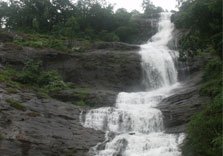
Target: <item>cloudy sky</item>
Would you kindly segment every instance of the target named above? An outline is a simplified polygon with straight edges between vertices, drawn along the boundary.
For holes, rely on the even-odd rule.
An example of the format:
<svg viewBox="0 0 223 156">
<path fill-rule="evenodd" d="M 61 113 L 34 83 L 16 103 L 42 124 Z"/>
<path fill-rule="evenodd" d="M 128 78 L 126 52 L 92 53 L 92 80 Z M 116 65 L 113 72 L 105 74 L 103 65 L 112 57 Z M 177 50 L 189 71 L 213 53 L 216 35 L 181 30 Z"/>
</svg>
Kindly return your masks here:
<svg viewBox="0 0 223 156">
<path fill-rule="evenodd" d="M 115 5 L 115 9 L 120 8 L 125 8 L 129 11 L 136 9 L 137 10 L 141 11 L 142 9 L 141 5 L 143 0 L 106 0 L 109 2 L 113 4 L 117 4 Z M 168 9 L 169 11 L 173 9 L 174 9 L 177 4 L 176 0 L 150 0 L 152 1 L 154 5 L 159 6 L 160 6 L 165 9 Z"/>
</svg>

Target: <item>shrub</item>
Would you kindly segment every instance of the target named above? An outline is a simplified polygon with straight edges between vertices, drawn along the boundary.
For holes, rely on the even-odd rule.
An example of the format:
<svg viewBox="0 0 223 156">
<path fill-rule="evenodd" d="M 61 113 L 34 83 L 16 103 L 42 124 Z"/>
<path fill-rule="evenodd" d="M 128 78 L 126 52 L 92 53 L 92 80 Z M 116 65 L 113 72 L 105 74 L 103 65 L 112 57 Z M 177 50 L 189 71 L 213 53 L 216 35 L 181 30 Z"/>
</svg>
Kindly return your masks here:
<svg viewBox="0 0 223 156">
<path fill-rule="evenodd" d="M 222 88 L 222 73 L 221 75 L 222 60 L 214 59 L 208 63 L 205 69 L 202 86 L 200 92 L 201 95 L 211 97 L 212 102 L 211 102 L 199 113 L 193 116 L 192 120 L 189 122 L 188 131 L 188 137 L 186 143 L 183 148 L 183 152 L 185 156 L 221 156 L 223 148 L 222 147 L 222 137 L 223 139 L 222 132 L 222 103 L 223 99 Z"/>
<path fill-rule="evenodd" d="M 186 156 L 190 155 L 188 151 L 189 151 L 194 154 L 191 155 L 202 156 L 221 156 L 223 148 L 222 147 L 222 137 L 223 139 L 222 132 L 222 103 L 223 97 L 222 99 L 222 94 L 218 94 L 220 95 L 216 96 L 212 103 L 211 103 L 200 113 L 199 113 L 193 117 L 189 125 L 188 130 L 188 140 L 186 144 L 183 149 L 183 152 L 185 156 Z"/>
<path fill-rule="evenodd" d="M 20 82 L 20 83 L 33 85 L 46 90 L 47 91 L 51 91 L 63 89 L 67 87 L 67 85 L 62 79 L 60 75 L 55 71 L 44 71 L 41 66 L 42 66 L 42 62 L 38 61 L 29 60 L 25 65 L 24 69 L 18 75 L 16 79 L 16 81 Z"/>
<path fill-rule="evenodd" d="M 119 37 L 114 33 L 109 33 L 106 31 L 102 31 L 99 35 L 100 39 L 104 41 L 111 42 L 115 41 L 119 41 Z"/>
</svg>

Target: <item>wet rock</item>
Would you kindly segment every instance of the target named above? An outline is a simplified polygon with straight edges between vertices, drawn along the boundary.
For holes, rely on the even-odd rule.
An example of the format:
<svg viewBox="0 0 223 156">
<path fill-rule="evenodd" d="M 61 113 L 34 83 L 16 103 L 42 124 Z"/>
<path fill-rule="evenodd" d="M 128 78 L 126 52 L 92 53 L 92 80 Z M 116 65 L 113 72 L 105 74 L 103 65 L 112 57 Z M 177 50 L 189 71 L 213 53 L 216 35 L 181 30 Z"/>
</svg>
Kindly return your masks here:
<svg viewBox="0 0 223 156">
<path fill-rule="evenodd" d="M 9 42 L 13 41 L 13 36 L 11 34 L 3 32 L 0 32 L 0 42 Z"/>
<path fill-rule="evenodd" d="M 0 103 L 0 150 L 1 156 L 47 156 L 51 155 L 58 156 L 68 156 L 66 155 L 75 156 L 85 156 L 88 152 L 91 147 L 95 146 L 98 142 L 102 142 L 104 139 L 104 133 L 99 131 L 82 127 L 82 126 L 79 120 L 80 108 L 70 104 L 65 103 L 52 99 L 39 99 L 35 94 L 31 94 L 25 90 L 22 90 L 15 94 L 7 94 L 6 87 L 0 83 L 0 88 L 2 89 Z M 26 107 L 26 111 L 22 111 L 17 109 L 13 107 L 8 104 L 6 99 L 13 99 L 19 102 Z M 22 98 L 27 97 L 24 99 Z"/>
<path fill-rule="evenodd" d="M 94 49 L 105 49 L 116 50 L 120 50 L 124 51 L 129 50 L 127 51 L 132 50 L 139 50 L 140 48 L 139 46 L 125 43 L 119 42 L 96 42 L 93 46 Z"/>
<path fill-rule="evenodd" d="M 166 128 L 166 131 L 170 133 L 176 133 L 185 132 L 186 126 L 192 116 L 197 113 L 208 103 L 210 99 L 206 97 L 203 97 L 199 95 L 200 83 L 202 75 L 202 73 L 196 73 L 190 77 L 184 82 L 182 87 L 178 89 L 174 90 L 173 95 L 165 99 L 159 104 L 158 108 L 162 111 L 164 118 L 164 124 Z"/>
<path fill-rule="evenodd" d="M 50 49 L 41 49 L 28 48 L 26 47 L 19 50 L 17 49 L 12 49 L 5 47 L 7 48 L 0 48 L 0 63 L 14 65 L 15 68 L 22 68 L 27 59 L 38 59 L 42 60 L 45 68 L 48 69 L 58 70 L 61 75 L 65 81 L 72 82 L 81 86 L 85 86 L 89 88 L 101 89 L 102 90 L 125 91 L 131 91 L 140 90 L 142 86 L 137 85 L 141 83 L 142 75 L 141 62 L 141 58 L 137 50 L 131 51 L 105 50 L 94 50 L 89 52 L 83 53 L 67 54 L 63 53 Z"/>
<path fill-rule="evenodd" d="M 74 103 L 74 104 L 80 101 L 82 101 L 86 104 L 85 105 L 92 107 L 101 107 L 110 106 L 114 106 L 114 105 L 116 101 L 116 97 L 118 93 L 113 91 L 107 90 L 99 90 L 91 89 L 87 88 L 89 89 L 75 89 L 65 90 L 57 92 L 50 93 L 50 96 L 61 101 L 67 102 Z"/>
<path fill-rule="evenodd" d="M 212 58 L 210 55 L 205 55 L 201 56 L 197 55 L 194 55 L 192 51 L 189 51 L 181 50 L 180 44 L 180 40 L 185 36 L 189 34 L 189 32 L 188 30 L 180 29 L 174 29 L 174 31 L 172 33 L 173 36 L 172 40 L 169 41 L 168 46 L 170 49 L 174 50 L 178 50 L 180 54 L 179 54 L 180 56 L 178 60 L 177 62 L 176 60 L 176 65 L 178 72 L 178 77 L 179 81 L 183 81 L 187 79 L 188 75 L 190 75 L 194 73 L 199 72 L 204 65 Z"/>
</svg>

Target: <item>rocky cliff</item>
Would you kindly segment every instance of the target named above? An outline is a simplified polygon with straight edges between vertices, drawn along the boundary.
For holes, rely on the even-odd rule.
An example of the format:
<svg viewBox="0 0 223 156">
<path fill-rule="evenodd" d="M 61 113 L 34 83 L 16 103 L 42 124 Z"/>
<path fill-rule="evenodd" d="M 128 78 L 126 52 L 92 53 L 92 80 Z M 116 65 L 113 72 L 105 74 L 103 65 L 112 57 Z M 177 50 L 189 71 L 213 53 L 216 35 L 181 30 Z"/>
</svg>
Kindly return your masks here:
<svg viewBox="0 0 223 156">
<path fill-rule="evenodd" d="M 23 68 L 25 62 L 30 59 L 43 60 L 44 70 L 49 70 L 54 69 L 59 71 L 65 81 L 76 84 L 76 89 L 62 90 L 64 91 L 50 93 L 51 98 L 47 97 L 42 97 L 30 89 L 23 88 L 18 90 L 12 86 L 8 86 L 0 81 L 0 147 L 1 155 L 6 156 L 31 156 L 51 155 L 66 156 L 70 155 L 77 156 L 85 156 L 91 147 L 95 146 L 99 142 L 104 141 L 104 133 L 82 127 L 79 118 L 81 112 L 89 108 L 85 107 L 78 107 L 72 104 L 80 100 L 80 95 L 84 91 L 80 88 L 84 87 L 85 102 L 90 103 L 93 107 L 108 106 L 112 106 L 115 102 L 118 91 L 128 91 L 139 90 L 138 84 L 141 82 L 141 73 L 140 56 L 137 54 L 140 47 L 121 43 L 101 43 L 93 48 L 89 52 L 70 54 L 50 49 L 36 49 L 28 47 L 22 47 L 6 43 L 2 43 L 0 47 L 0 62 L 2 71 L 8 65 L 19 70 Z"/>
<path fill-rule="evenodd" d="M 58 71 L 62 76 L 65 81 L 73 83 L 91 88 L 101 89 L 105 89 L 117 91 L 131 91 L 136 90 L 140 88 L 139 84 L 141 83 L 141 77 L 142 73 L 141 69 L 140 60 L 141 59 L 138 53 L 139 47 L 121 43 L 115 43 L 111 44 L 97 45 L 97 49 L 93 49 L 89 51 L 81 53 L 68 54 L 51 49 L 36 49 L 28 47 L 19 47 L 12 45 L 5 44 L 0 47 L 0 63 L 3 65 L 10 64 L 17 68 L 22 68 L 24 64 L 27 60 L 32 59 L 41 60 L 46 70 L 50 69 L 54 69 Z"/>
</svg>

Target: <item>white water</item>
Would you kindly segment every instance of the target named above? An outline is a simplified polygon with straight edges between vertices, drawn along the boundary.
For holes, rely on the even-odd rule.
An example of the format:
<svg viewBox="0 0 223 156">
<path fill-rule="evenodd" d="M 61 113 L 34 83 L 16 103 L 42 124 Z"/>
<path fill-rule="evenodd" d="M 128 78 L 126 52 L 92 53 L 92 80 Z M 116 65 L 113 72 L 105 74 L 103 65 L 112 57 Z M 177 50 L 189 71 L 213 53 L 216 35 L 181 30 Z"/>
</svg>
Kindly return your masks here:
<svg viewBox="0 0 223 156">
<path fill-rule="evenodd" d="M 177 71 L 174 64 L 174 61 L 177 57 L 177 51 L 171 51 L 167 46 L 168 41 L 171 39 L 174 26 L 170 21 L 170 13 L 162 13 L 160 19 L 158 33 L 152 37 L 151 41 L 146 44 L 141 46 L 141 51 L 139 52 L 142 58 L 142 67 L 144 71 L 144 79 L 143 83 L 148 91 L 144 92 L 124 93 L 126 92 L 119 93 L 116 102 L 116 107 L 107 107 L 90 110 L 86 115 L 83 125 L 87 127 L 105 131 L 113 132 L 117 135 L 106 143 L 104 150 L 97 150 L 97 146 L 93 148 L 94 155 L 101 156 L 176 156 L 180 156 L 181 154 L 178 145 L 182 143 L 184 137 L 183 134 L 174 135 L 165 133 L 164 130 L 162 112 L 158 109 L 156 107 L 163 99 L 171 95 L 171 90 L 180 86 L 177 82 Z"/>
</svg>

